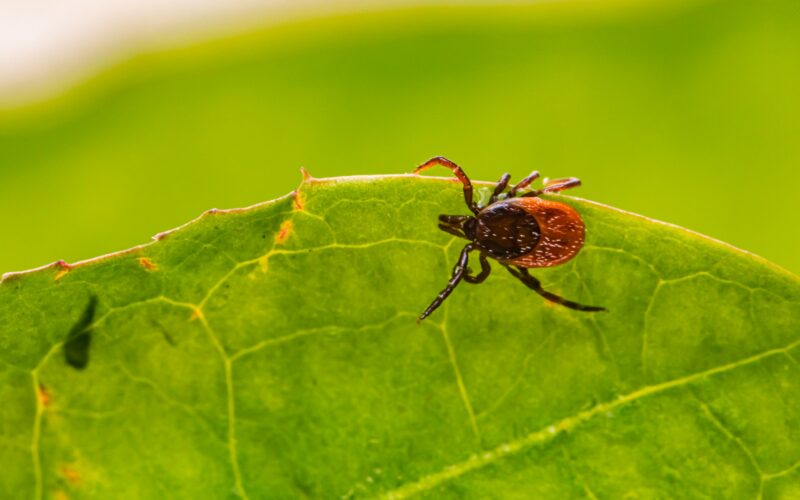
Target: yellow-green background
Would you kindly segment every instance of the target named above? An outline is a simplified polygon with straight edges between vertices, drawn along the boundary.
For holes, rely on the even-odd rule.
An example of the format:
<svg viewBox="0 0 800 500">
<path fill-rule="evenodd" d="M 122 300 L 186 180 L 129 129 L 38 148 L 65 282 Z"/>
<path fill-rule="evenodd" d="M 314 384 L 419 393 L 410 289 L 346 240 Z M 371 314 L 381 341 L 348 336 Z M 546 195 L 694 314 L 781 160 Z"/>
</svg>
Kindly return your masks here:
<svg viewBox="0 0 800 500">
<path fill-rule="evenodd" d="M 691 228 L 752 251 L 796 272 L 800 271 L 800 194 L 800 4 L 797 0 L 753 1 L 663 1 L 653 2 L 546 2 L 525 7 L 413 9 L 291 23 L 232 38 L 134 58 L 47 102 L 0 114 L 0 272 L 24 269 L 59 259 L 74 261 L 148 241 L 150 235 L 184 222 L 206 209 L 243 206 L 282 195 L 297 186 L 301 164 L 316 176 L 404 172 L 431 156 L 441 154 L 461 163 L 473 178 L 492 180 L 507 170 L 517 178 L 537 168 L 550 177 L 579 176 L 585 183 L 575 194 Z"/>
</svg>

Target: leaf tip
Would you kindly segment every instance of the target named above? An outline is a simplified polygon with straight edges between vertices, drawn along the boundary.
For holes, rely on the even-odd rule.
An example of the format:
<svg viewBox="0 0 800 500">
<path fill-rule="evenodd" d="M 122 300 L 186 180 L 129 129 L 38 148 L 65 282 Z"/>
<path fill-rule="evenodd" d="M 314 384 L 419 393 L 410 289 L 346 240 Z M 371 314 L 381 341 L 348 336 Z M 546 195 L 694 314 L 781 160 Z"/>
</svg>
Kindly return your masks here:
<svg viewBox="0 0 800 500">
<path fill-rule="evenodd" d="M 301 167 L 300 170 L 303 182 L 310 181 L 308 180 L 313 180 L 314 178 L 305 167 Z"/>
</svg>

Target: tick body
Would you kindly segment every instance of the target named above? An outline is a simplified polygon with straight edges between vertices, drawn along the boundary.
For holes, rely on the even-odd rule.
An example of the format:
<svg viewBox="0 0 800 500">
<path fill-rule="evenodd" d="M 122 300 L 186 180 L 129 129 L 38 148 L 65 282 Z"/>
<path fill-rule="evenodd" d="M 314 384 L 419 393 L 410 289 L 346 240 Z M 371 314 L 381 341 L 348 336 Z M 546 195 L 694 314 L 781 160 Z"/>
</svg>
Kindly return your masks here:
<svg viewBox="0 0 800 500">
<path fill-rule="evenodd" d="M 584 243 L 585 227 L 580 215 L 571 207 L 565 204 L 539 198 L 541 194 L 561 191 L 581 185 L 577 178 L 558 179 L 547 183 L 543 189 L 527 190 L 530 184 L 539 177 L 539 173 L 535 171 L 507 191 L 510 175 L 505 173 L 498 182 L 486 207 L 481 208 L 473 200 L 473 188 L 469 179 L 459 166 L 443 157 L 435 157 L 419 166 L 414 172 L 418 173 L 434 166 L 442 166 L 450 169 L 462 183 L 466 205 L 475 215 L 439 215 L 439 229 L 469 241 L 462 251 L 447 286 L 420 316 L 420 322 L 436 310 L 462 280 L 474 284 L 483 282 L 492 271 L 488 258 L 494 259 L 528 287 L 548 300 L 576 310 L 592 312 L 606 310 L 601 307 L 584 305 L 565 299 L 542 288 L 540 282 L 528 272 L 530 268 L 550 267 L 564 263 L 577 255 Z M 467 267 L 469 256 L 472 251 L 478 252 L 482 271 L 474 276 Z"/>
</svg>

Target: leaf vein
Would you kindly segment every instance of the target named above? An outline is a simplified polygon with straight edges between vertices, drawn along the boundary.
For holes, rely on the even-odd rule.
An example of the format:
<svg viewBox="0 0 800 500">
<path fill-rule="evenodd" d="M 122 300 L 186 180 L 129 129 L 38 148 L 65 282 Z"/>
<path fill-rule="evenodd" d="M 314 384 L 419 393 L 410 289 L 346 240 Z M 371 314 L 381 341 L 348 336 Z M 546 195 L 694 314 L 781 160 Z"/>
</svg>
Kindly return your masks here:
<svg viewBox="0 0 800 500">
<path fill-rule="evenodd" d="M 770 480 L 776 478 L 785 476 L 799 469 L 800 469 L 800 460 L 795 463 L 789 467 L 783 470 L 778 472 L 765 474 L 764 477 L 765 480 Z"/>
<path fill-rule="evenodd" d="M 690 391 L 697 402 L 702 414 L 708 420 L 725 436 L 736 444 L 747 457 L 760 479 L 764 477 L 764 473 L 753 452 L 749 449 L 741 438 L 733 433 L 710 408 L 707 403 L 700 398 L 694 391 Z"/>
<path fill-rule="evenodd" d="M 355 333 L 374 328 L 381 328 L 402 317 L 416 317 L 417 315 L 412 312 L 401 311 L 387 319 L 376 323 L 362 325 L 357 327 L 348 327 L 333 325 L 329 325 L 300 330 L 294 332 L 283 336 L 267 339 L 259 342 L 251 346 L 242 349 L 230 356 L 231 362 L 233 362 L 244 356 L 256 353 L 268 347 L 289 342 L 299 338 L 320 334 L 337 335 L 346 332 L 351 331 Z"/>
<path fill-rule="evenodd" d="M 209 425 L 208 420 L 198 413 L 196 409 L 187 404 L 175 399 L 165 392 L 152 380 L 134 374 L 122 364 L 117 364 L 117 367 L 122 374 L 132 382 L 146 386 L 161 399 L 171 405 L 179 408 L 196 419 L 208 432 L 212 436 L 224 443 Z"/>
<path fill-rule="evenodd" d="M 643 398 L 692 383 L 701 379 L 729 371 L 758 362 L 766 358 L 784 353 L 800 345 L 800 339 L 784 347 L 767 350 L 755 355 L 737 361 L 657 384 L 646 386 L 610 401 L 597 404 L 591 408 L 567 417 L 546 427 L 477 455 L 473 455 L 466 460 L 452 465 L 388 492 L 380 496 L 390 500 L 406 498 L 431 489 L 473 471 L 487 466 L 530 447 L 550 440 L 558 434 L 572 429 L 596 416 Z"/>
<path fill-rule="evenodd" d="M 455 379 L 461 399 L 465 407 L 473 433 L 477 441 L 479 448 L 481 445 L 481 436 L 474 410 L 465 385 L 462 374 L 459 367 L 453 346 L 448 334 L 447 325 L 448 312 L 449 308 L 445 303 L 443 322 L 438 326 L 447 349 L 449 361 L 453 371 Z"/>
</svg>

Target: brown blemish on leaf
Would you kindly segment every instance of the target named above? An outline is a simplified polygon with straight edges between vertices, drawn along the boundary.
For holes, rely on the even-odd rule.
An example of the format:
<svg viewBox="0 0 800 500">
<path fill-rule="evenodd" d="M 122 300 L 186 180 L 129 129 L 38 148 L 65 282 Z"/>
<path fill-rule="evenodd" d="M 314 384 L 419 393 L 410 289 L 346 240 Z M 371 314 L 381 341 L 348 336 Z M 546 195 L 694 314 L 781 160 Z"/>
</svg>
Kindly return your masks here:
<svg viewBox="0 0 800 500">
<path fill-rule="evenodd" d="M 301 194 L 299 190 L 294 192 L 293 201 L 294 199 L 294 206 L 295 210 L 299 211 L 303 211 L 304 210 L 304 206 Z"/>
<path fill-rule="evenodd" d="M 190 318 L 190 321 L 202 318 L 204 317 L 202 310 L 199 308 L 194 308 L 192 314 Z"/>
<path fill-rule="evenodd" d="M 293 225 L 291 219 L 290 219 L 283 222 L 276 236 L 276 244 L 281 244 L 285 242 L 291 234 L 292 229 Z"/>
<path fill-rule="evenodd" d="M 300 168 L 302 179 L 304 182 L 309 180 L 314 179 L 313 177 L 304 166 Z"/>
<path fill-rule="evenodd" d="M 150 260 L 151 259 L 144 257 L 142 257 L 138 259 L 139 264 L 144 268 L 149 271 L 153 271 L 158 270 L 158 266 Z"/>
<path fill-rule="evenodd" d="M 73 268 L 69 264 L 62 260 L 59 260 L 52 265 L 58 270 L 54 276 L 54 280 L 58 281 L 60 279 L 69 272 Z"/>
<path fill-rule="evenodd" d="M 81 477 L 79 472 L 75 468 L 67 464 L 61 466 L 59 471 L 60 475 L 69 482 L 70 485 L 74 486 L 78 486 L 81 481 Z"/>
<path fill-rule="evenodd" d="M 41 406 L 46 407 L 50 406 L 51 400 L 51 396 L 44 385 L 40 384 L 38 388 L 37 395 L 38 400 Z"/>
</svg>

